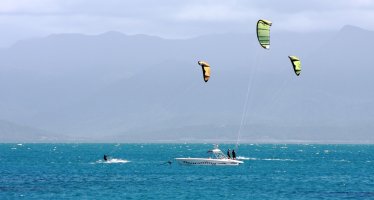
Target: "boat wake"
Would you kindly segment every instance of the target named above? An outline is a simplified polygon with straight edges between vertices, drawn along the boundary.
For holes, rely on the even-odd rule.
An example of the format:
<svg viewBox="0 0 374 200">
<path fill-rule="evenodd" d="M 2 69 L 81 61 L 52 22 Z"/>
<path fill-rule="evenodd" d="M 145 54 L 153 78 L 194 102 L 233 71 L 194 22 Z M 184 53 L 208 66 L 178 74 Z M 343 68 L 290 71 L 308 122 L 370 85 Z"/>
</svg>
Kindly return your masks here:
<svg viewBox="0 0 374 200">
<path fill-rule="evenodd" d="M 237 156 L 236 159 L 239 160 L 257 160 L 254 158 L 246 157 L 242 156 Z"/>
<path fill-rule="evenodd" d="M 260 160 L 269 161 L 295 161 L 297 160 L 289 159 L 285 159 L 271 158 L 264 158 L 266 159 L 262 159 Z"/>
<path fill-rule="evenodd" d="M 249 157 L 239 156 L 235 159 L 240 160 L 253 160 L 268 161 L 297 161 L 292 159 L 287 159 L 271 158 L 255 158 Z"/>
</svg>

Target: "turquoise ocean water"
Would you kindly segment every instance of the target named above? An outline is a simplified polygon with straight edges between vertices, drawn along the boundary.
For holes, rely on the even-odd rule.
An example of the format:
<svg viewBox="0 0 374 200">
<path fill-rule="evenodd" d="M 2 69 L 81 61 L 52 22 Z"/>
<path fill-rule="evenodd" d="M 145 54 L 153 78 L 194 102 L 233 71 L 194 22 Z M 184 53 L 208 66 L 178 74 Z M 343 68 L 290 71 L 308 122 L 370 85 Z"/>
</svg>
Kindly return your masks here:
<svg viewBox="0 0 374 200">
<path fill-rule="evenodd" d="M 248 144 L 240 145 L 237 154 L 246 158 L 245 164 L 238 166 L 181 166 L 174 162 L 170 165 L 165 162 L 177 157 L 206 157 L 206 151 L 212 148 L 212 144 L 21 144 L 0 144 L 0 199 L 299 199 L 374 199 L 374 145 L 298 145 Z M 104 153 L 116 158 L 129 161 L 124 163 L 103 163 L 101 159 Z M 235 146 L 231 144 L 223 144 L 219 147 L 224 151 Z"/>
</svg>

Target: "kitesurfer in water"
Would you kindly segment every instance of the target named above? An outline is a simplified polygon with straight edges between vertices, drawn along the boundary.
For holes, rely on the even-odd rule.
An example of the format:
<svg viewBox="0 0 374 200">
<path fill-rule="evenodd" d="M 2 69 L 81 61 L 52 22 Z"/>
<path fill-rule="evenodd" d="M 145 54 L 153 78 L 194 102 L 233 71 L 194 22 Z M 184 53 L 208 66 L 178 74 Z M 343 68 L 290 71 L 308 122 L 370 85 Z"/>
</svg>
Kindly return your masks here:
<svg viewBox="0 0 374 200">
<path fill-rule="evenodd" d="M 104 161 L 107 161 L 108 160 L 108 156 L 104 154 L 104 158 L 103 156 Z"/>
<path fill-rule="evenodd" d="M 228 159 L 231 159 L 230 153 L 230 149 L 228 149 L 227 153 Z"/>
<path fill-rule="evenodd" d="M 234 149 L 232 151 L 232 157 L 235 161 L 236 157 L 236 153 Z"/>
</svg>

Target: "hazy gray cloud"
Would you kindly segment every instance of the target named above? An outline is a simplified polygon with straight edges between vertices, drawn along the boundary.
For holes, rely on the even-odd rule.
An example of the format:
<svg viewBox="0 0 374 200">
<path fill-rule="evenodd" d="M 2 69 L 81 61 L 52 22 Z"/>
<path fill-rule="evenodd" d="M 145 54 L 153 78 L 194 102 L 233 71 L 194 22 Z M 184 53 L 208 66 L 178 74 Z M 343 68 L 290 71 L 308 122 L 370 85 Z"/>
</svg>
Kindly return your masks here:
<svg viewBox="0 0 374 200">
<path fill-rule="evenodd" d="M 104 1 L 96 0 L 1 0 L 0 5 L 0 46 L 7 46 L 20 39 L 57 33 L 75 32 L 89 34 L 96 34 L 112 30 L 132 34 L 140 33 L 172 38 L 180 38 L 191 37 L 206 34 L 230 32 L 248 32 L 254 30 L 249 24 L 254 24 L 260 17 L 274 21 L 274 31 L 297 31 L 302 32 L 332 30 L 337 30 L 348 23 L 368 29 L 374 29 L 374 2 L 370 0 L 342 0 L 338 1 L 326 0 L 295 1 L 287 0 L 282 1 L 276 0 L 253 1 L 239 0 L 195 0 L 185 1 L 163 0 L 156 1 L 144 0 L 123 1 L 119 0 L 108 0 Z"/>
</svg>

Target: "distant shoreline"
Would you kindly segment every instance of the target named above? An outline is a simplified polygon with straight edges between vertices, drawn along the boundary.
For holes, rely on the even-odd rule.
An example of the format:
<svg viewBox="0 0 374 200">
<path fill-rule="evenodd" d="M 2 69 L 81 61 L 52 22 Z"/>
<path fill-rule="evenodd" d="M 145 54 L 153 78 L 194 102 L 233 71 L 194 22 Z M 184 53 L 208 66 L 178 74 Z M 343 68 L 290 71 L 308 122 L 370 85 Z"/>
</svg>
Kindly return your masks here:
<svg viewBox="0 0 374 200">
<path fill-rule="evenodd" d="M 63 140 L 61 141 L 2 141 L 0 144 L 20 144 L 18 143 L 27 144 L 236 144 L 236 141 L 218 140 L 144 140 L 122 141 L 113 141 L 81 140 Z M 240 141 L 239 145 L 259 144 L 290 145 L 306 145 L 310 144 L 331 145 L 374 145 L 374 141 L 308 141 L 286 140 L 250 140 L 246 141 Z"/>
</svg>

